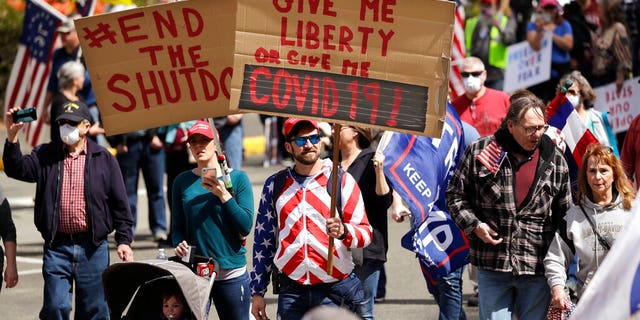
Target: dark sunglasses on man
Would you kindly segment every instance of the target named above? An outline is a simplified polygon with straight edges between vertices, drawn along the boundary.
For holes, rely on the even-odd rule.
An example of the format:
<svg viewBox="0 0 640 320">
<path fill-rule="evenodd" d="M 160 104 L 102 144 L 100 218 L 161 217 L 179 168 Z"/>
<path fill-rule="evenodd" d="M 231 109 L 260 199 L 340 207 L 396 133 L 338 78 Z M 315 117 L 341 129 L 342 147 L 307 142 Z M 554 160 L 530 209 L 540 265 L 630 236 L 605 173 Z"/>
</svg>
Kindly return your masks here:
<svg viewBox="0 0 640 320">
<path fill-rule="evenodd" d="M 481 76 L 484 72 L 484 69 L 483 71 L 467 72 L 460 72 L 460 75 L 464 78 L 466 78 L 470 76 L 476 77 L 476 78 Z"/>
</svg>

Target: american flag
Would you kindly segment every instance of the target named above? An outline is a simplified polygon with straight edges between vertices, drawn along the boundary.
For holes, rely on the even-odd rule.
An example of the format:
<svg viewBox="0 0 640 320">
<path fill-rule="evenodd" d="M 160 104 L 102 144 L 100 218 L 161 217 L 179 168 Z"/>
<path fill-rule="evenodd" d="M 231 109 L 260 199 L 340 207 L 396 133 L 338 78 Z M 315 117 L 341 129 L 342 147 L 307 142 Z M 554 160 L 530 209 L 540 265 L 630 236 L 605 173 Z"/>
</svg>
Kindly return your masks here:
<svg viewBox="0 0 640 320">
<path fill-rule="evenodd" d="M 452 101 L 458 96 L 464 93 L 464 89 L 460 72 L 460 67 L 466 54 L 464 33 L 465 15 L 464 6 L 461 0 L 456 0 L 456 6 L 454 26 L 453 41 L 451 56 L 451 68 L 449 78 L 450 97 Z"/>
<path fill-rule="evenodd" d="M 492 141 L 477 157 L 478 161 L 480 161 L 489 171 L 495 175 L 498 171 L 505 156 L 506 152 L 502 148 L 496 141 Z"/>
<path fill-rule="evenodd" d="M 76 9 L 75 9 L 80 15 L 85 16 L 92 16 L 95 10 L 96 4 L 97 1 L 93 0 L 76 0 Z"/>
<path fill-rule="evenodd" d="M 23 108 L 32 107 L 36 108 L 39 119 L 24 126 L 27 141 L 33 146 L 37 145 L 43 124 L 41 114 L 45 106 L 43 106 L 46 88 L 51 70 L 51 59 L 58 36 L 55 30 L 66 17 L 47 4 L 40 0 L 28 0 L 26 5 L 23 32 L 6 91 L 4 112 L 10 107 L 19 106 Z"/>
</svg>

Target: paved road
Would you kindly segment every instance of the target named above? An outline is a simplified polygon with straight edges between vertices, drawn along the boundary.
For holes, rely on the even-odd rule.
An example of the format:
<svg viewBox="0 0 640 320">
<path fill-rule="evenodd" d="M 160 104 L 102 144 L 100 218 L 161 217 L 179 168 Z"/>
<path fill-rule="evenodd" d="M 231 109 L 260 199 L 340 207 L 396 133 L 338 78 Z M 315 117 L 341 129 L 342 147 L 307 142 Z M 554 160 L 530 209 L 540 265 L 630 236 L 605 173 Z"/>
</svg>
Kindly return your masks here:
<svg viewBox="0 0 640 320">
<path fill-rule="evenodd" d="M 18 267 L 20 277 L 18 287 L 11 289 L 3 288 L 0 294 L 0 319 L 37 319 L 42 299 L 42 288 L 43 284 L 41 272 L 42 239 L 33 225 L 33 210 L 30 206 L 35 190 L 34 185 L 20 182 L 9 178 L 0 171 L 0 183 L 9 199 L 15 199 L 13 216 L 18 232 Z M 386 265 L 388 274 L 387 297 L 385 303 L 375 305 L 375 314 L 377 319 L 438 319 L 438 307 L 428 292 L 417 262 L 412 253 L 400 247 L 400 239 L 409 228 L 408 222 L 400 224 L 393 222 L 390 218 L 390 241 L 389 260 Z M 146 195 L 142 191 L 139 198 L 140 221 L 133 246 L 136 260 L 153 259 L 157 250 L 157 245 L 152 241 L 150 232 L 146 223 Z M 262 168 L 262 157 L 250 157 L 245 163 L 245 168 L 252 182 L 257 206 L 263 182 L 268 175 L 282 167 Z M 271 319 L 275 319 L 276 297 L 268 293 L 267 298 L 267 311 Z M 467 308 L 468 319 L 477 319 L 477 308 Z M 464 286 L 465 300 L 472 293 L 468 280 Z M 117 261 L 113 244 L 111 244 L 111 262 Z M 0 141 L 4 141 L 5 133 L 0 129 Z M 248 242 L 249 261 L 250 257 L 252 238 Z M 217 319 L 213 310 L 210 319 Z"/>
</svg>

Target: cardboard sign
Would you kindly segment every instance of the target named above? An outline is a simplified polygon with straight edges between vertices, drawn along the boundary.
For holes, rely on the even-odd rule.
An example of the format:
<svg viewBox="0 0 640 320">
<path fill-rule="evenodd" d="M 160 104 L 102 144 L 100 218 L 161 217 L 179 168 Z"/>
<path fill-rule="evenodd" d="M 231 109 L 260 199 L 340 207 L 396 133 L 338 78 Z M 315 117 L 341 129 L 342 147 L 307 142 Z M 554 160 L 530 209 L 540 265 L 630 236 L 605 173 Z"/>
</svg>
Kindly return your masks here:
<svg viewBox="0 0 640 320">
<path fill-rule="evenodd" d="M 640 77 L 625 81 L 621 90 L 617 90 L 615 83 L 608 84 L 594 89 L 597 98 L 594 105 L 594 109 L 604 112 L 609 111 L 608 118 L 614 133 L 627 131 L 632 121 L 640 112 Z"/>
<path fill-rule="evenodd" d="M 520 42 L 507 47 L 507 66 L 505 72 L 504 91 L 510 93 L 520 89 L 526 88 L 550 79 L 551 67 L 552 40 L 550 34 L 543 37 L 540 51 L 534 51 L 527 41 Z"/>
<path fill-rule="evenodd" d="M 231 109 L 263 113 L 316 119 L 440 137 L 444 120 L 448 90 L 448 78 L 453 32 L 455 2 L 429 0 L 413 1 L 379 0 L 311 0 L 289 1 L 239 0 L 238 5 L 234 75 L 232 80 Z"/>
<path fill-rule="evenodd" d="M 195 119 L 229 114 L 229 104 L 233 59 L 236 0 L 194 0 L 151 6 L 76 20 L 76 26 L 106 132 L 110 135 L 165 125 Z"/>
</svg>

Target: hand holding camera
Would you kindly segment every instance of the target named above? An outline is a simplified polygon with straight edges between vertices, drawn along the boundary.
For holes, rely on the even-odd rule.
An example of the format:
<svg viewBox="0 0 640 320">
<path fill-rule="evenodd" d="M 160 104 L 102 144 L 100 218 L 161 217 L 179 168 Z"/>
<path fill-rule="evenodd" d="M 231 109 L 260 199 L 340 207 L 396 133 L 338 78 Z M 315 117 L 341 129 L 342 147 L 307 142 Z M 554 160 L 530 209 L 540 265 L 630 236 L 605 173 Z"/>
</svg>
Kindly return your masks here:
<svg viewBox="0 0 640 320">
<path fill-rule="evenodd" d="M 9 142 L 14 143 L 18 143 L 18 133 L 23 127 L 26 122 L 33 121 L 37 119 L 36 113 L 35 109 L 31 108 L 25 109 L 23 110 L 19 107 L 14 107 L 7 110 L 5 117 L 5 125 L 7 129 L 7 138 Z"/>
</svg>

